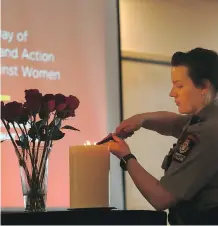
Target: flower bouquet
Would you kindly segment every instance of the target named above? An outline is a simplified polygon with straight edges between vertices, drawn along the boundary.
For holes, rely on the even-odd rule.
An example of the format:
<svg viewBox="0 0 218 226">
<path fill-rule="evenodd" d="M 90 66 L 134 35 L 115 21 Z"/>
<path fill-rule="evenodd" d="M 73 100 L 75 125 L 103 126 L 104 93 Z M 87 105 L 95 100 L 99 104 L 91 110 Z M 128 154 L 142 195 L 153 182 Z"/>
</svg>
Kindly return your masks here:
<svg viewBox="0 0 218 226">
<path fill-rule="evenodd" d="M 65 134 L 60 130 L 67 129 L 79 131 L 78 129 L 68 125 L 61 127 L 62 121 L 68 118 L 75 116 L 75 111 L 78 107 L 80 102 L 77 97 L 71 95 L 67 97 L 62 94 L 47 94 L 43 96 L 37 89 L 32 89 L 28 90 L 25 90 L 25 103 L 20 103 L 15 101 L 7 103 L 1 102 L 1 120 L 7 132 L 14 147 L 15 152 L 18 158 L 21 178 L 22 189 L 24 197 L 25 211 L 46 211 L 47 186 L 48 174 L 48 159 L 51 152 L 53 141 L 58 140 L 63 138 Z M 11 130 L 15 130 L 16 137 L 12 136 Z"/>
</svg>

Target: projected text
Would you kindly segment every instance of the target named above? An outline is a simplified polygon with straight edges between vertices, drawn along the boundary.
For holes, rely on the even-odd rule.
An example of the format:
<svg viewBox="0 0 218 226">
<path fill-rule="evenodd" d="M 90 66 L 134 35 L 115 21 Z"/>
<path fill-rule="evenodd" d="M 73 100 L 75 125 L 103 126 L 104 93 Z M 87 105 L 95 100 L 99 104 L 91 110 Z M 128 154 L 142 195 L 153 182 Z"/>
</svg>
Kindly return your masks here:
<svg viewBox="0 0 218 226">
<path fill-rule="evenodd" d="M 35 50 L 29 50 L 28 48 L 24 48 L 20 49 L 20 47 L 10 48 L 10 44 L 13 44 L 13 42 L 19 43 L 19 45 L 28 41 L 29 34 L 27 30 L 21 32 L 17 32 L 17 33 L 5 30 L 0 30 L 0 36 L 1 40 L 7 43 L 7 48 L 1 48 L 0 57 L 6 59 L 10 59 L 15 60 L 19 59 L 23 61 L 24 64 L 20 66 L 12 65 L 7 65 L 1 64 L 1 75 L 16 77 L 20 75 L 26 78 L 38 79 L 55 80 L 61 80 L 61 72 L 50 69 L 50 70 L 43 68 L 27 66 L 26 62 L 37 62 L 45 64 L 50 63 L 54 63 L 56 59 L 55 54 L 46 52 L 39 50 L 41 51 Z"/>
</svg>

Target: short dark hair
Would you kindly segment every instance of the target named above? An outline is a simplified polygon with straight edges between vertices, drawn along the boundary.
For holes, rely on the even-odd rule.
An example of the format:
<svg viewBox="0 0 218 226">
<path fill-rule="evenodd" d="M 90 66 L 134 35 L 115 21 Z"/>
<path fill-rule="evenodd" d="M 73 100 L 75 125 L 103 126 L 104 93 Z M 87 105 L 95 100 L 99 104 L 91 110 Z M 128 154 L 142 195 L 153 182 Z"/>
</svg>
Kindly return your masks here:
<svg viewBox="0 0 218 226">
<path fill-rule="evenodd" d="M 192 50 L 187 52 L 177 52 L 173 54 L 171 61 L 171 65 L 174 66 L 187 66 L 189 70 L 189 76 L 192 80 L 196 87 L 202 87 L 205 80 L 209 80 L 211 84 L 217 92 L 218 90 L 218 54 L 214 51 L 206 49 L 200 48 L 196 48 Z"/>
</svg>

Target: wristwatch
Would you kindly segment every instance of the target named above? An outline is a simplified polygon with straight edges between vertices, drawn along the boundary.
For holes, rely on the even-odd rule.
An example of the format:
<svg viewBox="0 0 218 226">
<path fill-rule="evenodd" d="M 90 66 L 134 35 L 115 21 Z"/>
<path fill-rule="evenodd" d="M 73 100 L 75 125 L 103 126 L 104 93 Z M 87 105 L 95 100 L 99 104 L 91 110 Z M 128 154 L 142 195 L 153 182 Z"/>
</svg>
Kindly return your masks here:
<svg viewBox="0 0 218 226">
<path fill-rule="evenodd" d="M 124 156 L 120 159 L 120 167 L 125 171 L 127 171 L 127 164 L 128 160 L 132 159 L 132 158 L 136 159 L 136 157 L 132 154 L 128 154 Z"/>
</svg>

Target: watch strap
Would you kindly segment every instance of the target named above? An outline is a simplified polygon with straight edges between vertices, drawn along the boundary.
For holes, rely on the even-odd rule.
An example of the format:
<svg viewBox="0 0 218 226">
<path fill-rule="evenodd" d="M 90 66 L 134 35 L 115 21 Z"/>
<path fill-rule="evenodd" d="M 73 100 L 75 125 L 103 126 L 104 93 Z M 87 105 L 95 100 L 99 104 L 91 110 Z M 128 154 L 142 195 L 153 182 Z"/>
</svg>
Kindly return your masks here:
<svg viewBox="0 0 218 226">
<path fill-rule="evenodd" d="M 127 169 L 127 164 L 128 160 L 129 160 L 133 158 L 133 159 L 137 159 L 136 158 L 133 154 L 126 154 L 128 155 L 123 156 L 120 161 L 120 166 L 125 172 Z"/>
</svg>

